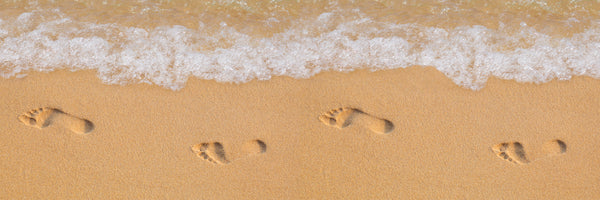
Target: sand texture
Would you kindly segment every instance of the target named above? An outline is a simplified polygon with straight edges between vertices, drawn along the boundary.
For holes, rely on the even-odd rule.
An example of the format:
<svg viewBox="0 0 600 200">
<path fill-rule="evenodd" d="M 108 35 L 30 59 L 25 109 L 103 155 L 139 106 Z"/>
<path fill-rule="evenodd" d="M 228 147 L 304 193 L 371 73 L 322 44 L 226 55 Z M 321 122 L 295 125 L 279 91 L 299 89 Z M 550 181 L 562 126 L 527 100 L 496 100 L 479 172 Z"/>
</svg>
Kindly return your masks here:
<svg viewBox="0 0 600 200">
<path fill-rule="evenodd" d="M 555 81 L 540 85 L 493 79 L 479 92 L 459 87 L 434 68 L 416 67 L 376 72 L 360 71 L 350 73 L 324 72 L 304 81 L 280 76 L 268 81 L 254 81 L 238 85 L 191 79 L 181 91 L 173 91 L 147 84 L 136 84 L 124 86 L 102 84 L 92 71 L 35 73 L 20 79 L 0 79 L 0 181 L 0 199 L 600 199 L 600 80 L 577 76 L 569 81 Z"/>
</svg>

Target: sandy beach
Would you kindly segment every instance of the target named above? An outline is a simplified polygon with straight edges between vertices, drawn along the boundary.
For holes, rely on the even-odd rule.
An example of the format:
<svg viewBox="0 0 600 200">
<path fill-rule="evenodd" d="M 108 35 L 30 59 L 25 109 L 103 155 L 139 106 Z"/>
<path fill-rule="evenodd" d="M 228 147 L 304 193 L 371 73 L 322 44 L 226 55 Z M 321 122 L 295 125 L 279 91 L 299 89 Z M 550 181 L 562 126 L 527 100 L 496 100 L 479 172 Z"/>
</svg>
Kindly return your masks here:
<svg viewBox="0 0 600 200">
<path fill-rule="evenodd" d="M 174 91 L 150 84 L 110 85 L 102 84 L 93 71 L 33 73 L 23 78 L 0 79 L 0 133 L 3 138 L 0 142 L 0 199 L 600 199 L 600 147 L 600 80 L 584 77 L 541 84 L 526 84 L 492 78 L 482 90 L 474 91 L 459 87 L 435 68 L 415 66 L 410 68 L 383 71 L 325 72 L 308 79 L 276 77 L 268 81 L 253 81 L 243 84 L 218 83 L 214 81 L 190 79 L 182 90 Z"/>
</svg>

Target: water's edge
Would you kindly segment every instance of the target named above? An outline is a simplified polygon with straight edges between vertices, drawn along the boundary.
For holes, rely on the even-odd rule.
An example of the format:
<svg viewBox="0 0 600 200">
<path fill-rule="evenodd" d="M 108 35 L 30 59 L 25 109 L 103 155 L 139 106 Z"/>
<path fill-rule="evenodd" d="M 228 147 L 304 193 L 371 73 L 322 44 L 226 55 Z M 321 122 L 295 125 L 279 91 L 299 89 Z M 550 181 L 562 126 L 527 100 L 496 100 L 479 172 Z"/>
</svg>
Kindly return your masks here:
<svg viewBox="0 0 600 200">
<path fill-rule="evenodd" d="M 4 78 L 24 77 L 30 71 L 48 72 L 59 69 L 78 70 L 96 70 L 100 79 L 106 84 L 151 83 L 175 90 L 182 88 L 189 77 L 226 82 L 243 83 L 254 79 L 267 80 L 274 76 L 289 76 L 295 78 L 308 78 L 323 71 L 351 71 L 359 69 L 380 70 L 403 68 L 416 65 L 435 67 L 459 85 L 474 90 L 481 89 L 490 76 L 522 82 L 544 83 L 554 79 L 567 80 L 574 76 L 600 77 L 600 23 L 589 16 L 580 18 L 564 15 L 559 25 L 547 24 L 552 30 L 540 28 L 540 24 L 531 24 L 511 18 L 493 22 L 491 26 L 486 23 L 451 26 L 432 26 L 419 22 L 404 23 L 400 21 L 380 19 L 361 8 L 349 9 L 334 9 L 314 15 L 295 19 L 283 28 L 274 28 L 267 33 L 258 34 L 228 23 L 223 20 L 216 25 L 198 20 L 196 28 L 177 24 L 151 27 L 129 26 L 117 23 L 97 23 L 75 19 L 59 9 L 41 9 L 0 17 L 0 75 Z M 276 15 L 260 24 L 279 23 Z M 561 34 L 552 34 L 561 27 L 570 30 Z"/>
</svg>

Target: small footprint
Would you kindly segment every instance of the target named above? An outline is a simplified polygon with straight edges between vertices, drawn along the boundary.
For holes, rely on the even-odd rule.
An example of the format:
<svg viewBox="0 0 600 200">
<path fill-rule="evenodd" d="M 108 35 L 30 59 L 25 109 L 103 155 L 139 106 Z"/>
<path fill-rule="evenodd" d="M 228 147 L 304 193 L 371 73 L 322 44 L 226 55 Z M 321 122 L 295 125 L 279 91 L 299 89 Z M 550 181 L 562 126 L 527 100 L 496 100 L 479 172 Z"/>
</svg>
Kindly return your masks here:
<svg viewBox="0 0 600 200">
<path fill-rule="evenodd" d="M 509 162 L 516 164 L 526 164 L 530 162 L 526 157 L 524 149 L 521 143 L 517 142 L 508 142 L 506 143 L 501 143 L 496 145 L 492 147 L 492 149 L 496 154 L 499 157 Z"/>
<path fill-rule="evenodd" d="M 519 164 L 526 164 L 530 163 L 526 156 L 525 151 L 522 144 L 518 142 L 508 142 L 502 143 L 496 145 L 491 148 L 496 154 L 496 155 L 505 160 L 512 163 Z M 534 161 L 547 157 L 559 155 L 565 153 L 567 149 L 567 144 L 560 140 L 556 139 L 543 143 L 542 149 L 545 153 L 545 157 L 535 159 Z"/>
<path fill-rule="evenodd" d="M 266 144 L 262 141 L 257 139 L 258 140 L 253 140 L 246 142 L 242 145 L 242 151 L 243 151 L 245 155 L 256 155 L 261 154 L 266 152 L 267 148 Z"/>
<path fill-rule="evenodd" d="M 191 149 L 197 156 L 211 163 L 216 164 L 227 164 L 231 163 L 226 154 L 224 146 L 219 142 L 211 142 L 209 143 L 204 143 L 193 145 Z M 267 148 L 266 144 L 262 141 L 257 139 L 255 140 L 248 141 L 242 144 L 241 152 L 239 152 L 237 156 L 235 156 L 233 160 L 236 160 L 245 157 L 262 154 L 266 152 Z"/>
<path fill-rule="evenodd" d="M 333 109 L 319 116 L 319 120 L 326 125 L 334 127 L 341 129 L 351 125 L 354 121 L 358 121 L 364 124 L 367 128 L 376 133 L 385 134 L 391 132 L 394 128 L 393 123 L 388 120 L 375 117 L 371 115 L 361 111 L 361 110 L 349 107 L 343 107 L 341 108 Z"/>
<path fill-rule="evenodd" d="M 566 143 L 563 142 L 563 141 L 556 139 L 547 142 L 543 144 L 543 150 L 547 155 L 548 156 L 554 156 L 566 153 L 567 149 Z"/>
<path fill-rule="evenodd" d="M 76 133 L 81 134 L 85 134 L 91 132 L 94 128 L 93 123 L 88 120 L 77 117 L 64 112 L 58 109 L 47 107 L 42 108 L 33 109 L 23 114 L 18 117 L 19 120 L 26 125 L 34 127 L 41 129 L 49 126 L 56 123 L 61 125 Z"/>
</svg>

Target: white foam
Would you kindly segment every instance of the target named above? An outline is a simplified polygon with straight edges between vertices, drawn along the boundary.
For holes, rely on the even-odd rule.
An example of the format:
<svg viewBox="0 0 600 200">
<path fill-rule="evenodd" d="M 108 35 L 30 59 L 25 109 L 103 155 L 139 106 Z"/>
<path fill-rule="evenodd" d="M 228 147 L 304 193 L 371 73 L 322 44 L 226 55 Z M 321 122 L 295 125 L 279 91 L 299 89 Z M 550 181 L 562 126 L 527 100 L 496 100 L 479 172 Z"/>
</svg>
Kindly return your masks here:
<svg viewBox="0 0 600 200">
<path fill-rule="evenodd" d="M 600 28 L 593 26 L 582 32 L 566 38 L 552 38 L 524 24 L 517 33 L 501 29 L 494 30 L 479 26 L 464 26 L 451 29 L 428 27 L 416 24 L 397 24 L 377 22 L 367 18 L 360 18 L 334 24 L 335 13 L 324 13 L 313 20 L 304 20 L 285 31 L 266 38 L 257 38 L 241 33 L 226 25 L 221 26 L 218 34 L 176 26 L 147 29 L 81 22 L 66 18 L 45 21 L 35 20 L 37 13 L 24 13 L 14 21 L 0 20 L 0 75 L 5 78 L 20 77 L 31 71 L 50 71 L 58 69 L 80 70 L 89 69 L 97 70 L 99 78 L 110 84 L 122 84 L 142 82 L 151 83 L 175 90 L 182 88 L 190 76 L 223 82 L 243 83 L 254 79 L 267 80 L 274 76 L 288 76 L 296 78 L 308 78 L 322 71 L 352 71 L 358 69 L 382 70 L 421 65 L 433 66 L 450 78 L 457 84 L 470 89 L 481 89 L 490 76 L 522 82 L 544 83 L 553 79 L 567 80 L 574 76 L 586 76 L 600 78 Z"/>
</svg>

